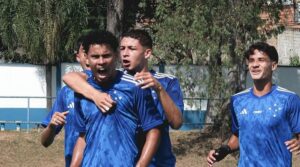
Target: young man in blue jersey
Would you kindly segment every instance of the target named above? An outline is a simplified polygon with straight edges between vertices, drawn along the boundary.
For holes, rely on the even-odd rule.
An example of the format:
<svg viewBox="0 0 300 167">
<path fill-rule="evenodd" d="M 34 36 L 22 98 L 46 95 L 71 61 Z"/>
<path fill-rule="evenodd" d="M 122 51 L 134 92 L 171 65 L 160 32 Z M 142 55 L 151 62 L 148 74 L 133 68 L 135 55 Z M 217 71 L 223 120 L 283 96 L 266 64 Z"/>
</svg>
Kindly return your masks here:
<svg viewBox="0 0 300 167">
<path fill-rule="evenodd" d="M 226 145 L 222 146 L 218 149 L 210 151 L 207 157 L 208 166 L 212 166 L 216 162 L 221 160 L 228 154 L 236 150 L 240 149 L 240 155 L 238 165 L 240 167 L 292 167 L 292 153 L 293 151 L 296 155 L 300 153 L 300 101 L 299 96 L 292 92 L 273 84 L 272 81 L 272 73 L 277 68 L 278 58 L 278 54 L 275 48 L 266 43 L 260 42 L 252 45 L 245 54 L 247 61 L 250 74 L 253 80 L 253 87 L 236 94 L 231 97 L 232 129 L 232 135 Z"/>
<path fill-rule="evenodd" d="M 84 50 L 86 51 L 89 64 L 93 73 L 93 78 L 88 79 L 89 84 L 99 91 L 109 94 L 111 98 L 115 101 L 116 105 L 107 112 L 100 112 L 95 103 L 84 97 L 80 94 L 75 94 L 75 126 L 76 130 L 80 132 L 80 136 L 78 141 L 86 141 L 86 146 L 83 153 L 82 166 L 112 166 L 116 167 L 120 166 L 148 166 L 158 146 L 160 134 L 159 126 L 161 126 L 163 122 L 160 115 L 155 108 L 150 89 L 142 89 L 136 85 L 137 83 L 133 77 L 115 69 L 117 64 L 118 56 L 118 41 L 112 34 L 106 31 L 100 31 L 98 32 L 93 32 L 87 35 L 84 45 Z M 136 139 L 136 132 L 139 124 L 144 133 L 146 133 L 146 140 L 140 157 L 138 157 L 138 147 Z M 78 142 L 77 142 L 73 155 L 78 154 L 82 154 L 81 150 L 77 151 Z M 81 164 L 74 164 L 75 167 Z"/>
<path fill-rule="evenodd" d="M 51 111 L 48 114 L 44 121 L 42 122 L 42 126 L 46 128 L 42 132 L 41 138 L 41 142 L 43 146 L 47 147 L 53 143 L 55 137 L 61 130 L 64 125 L 65 129 L 65 159 L 66 167 L 70 166 L 72 159 L 73 150 L 78 137 L 79 133 L 75 131 L 73 127 L 74 115 L 74 91 L 65 85 L 60 91 L 54 104 Z M 82 48 L 83 37 L 80 37 L 77 42 L 76 59 L 80 64 L 84 71 L 87 76 L 90 76 L 91 73 L 86 63 L 86 59 L 84 55 L 83 46 Z"/>
<path fill-rule="evenodd" d="M 152 40 L 150 36 L 146 31 L 140 30 L 132 30 L 123 34 L 122 33 L 120 44 L 120 54 L 125 72 L 135 77 L 135 79 L 143 89 L 151 88 L 154 102 L 155 100 L 155 105 L 163 118 L 164 122 L 161 135 L 161 142 L 157 151 L 149 166 L 171 167 L 175 166 L 176 159 L 172 151 L 171 143 L 169 133 L 169 126 L 175 129 L 179 129 L 183 121 L 182 117 L 183 107 L 183 98 L 179 83 L 175 76 L 159 73 L 148 69 L 148 60 L 152 54 Z M 71 73 L 64 76 L 64 81 L 77 92 L 78 91 L 88 98 L 93 100 L 98 106 L 104 112 L 114 105 L 113 101 L 107 96 L 104 97 L 103 93 L 96 91 L 89 86 L 84 79 L 76 73 Z M 139 141 L 143 147 L 143 136 L 142 132 Z"/>
</svg>

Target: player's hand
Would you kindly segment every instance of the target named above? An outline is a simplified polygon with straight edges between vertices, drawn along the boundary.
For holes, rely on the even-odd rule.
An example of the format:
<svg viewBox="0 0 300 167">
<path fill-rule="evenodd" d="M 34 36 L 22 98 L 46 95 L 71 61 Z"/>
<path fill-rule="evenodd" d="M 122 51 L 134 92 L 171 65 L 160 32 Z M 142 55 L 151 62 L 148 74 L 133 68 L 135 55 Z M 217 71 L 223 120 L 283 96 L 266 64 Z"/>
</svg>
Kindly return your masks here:
<svg viewBox="0 0 300 167">
<path fill-rule="evenodd" d="M 293 152 L 297 155 L 299 155 L 300 153 L 300 141 L 298 139 L 294 138 L 294 139 L 289 140 L 285 142 L 285 146 L 286 145 L 288 150 L 291 152 Z"/>
<path fill-rule="evenodd" d="M 92 95 L 93 99 L 93 100 L 97 107 L 104 113 L 108 112 L 116 103 L 116 102 L 112 100 L 111 96 L 109 94 L 96 91 L 95 93 L 94 91 L 93 97 Z"/>
<path fill-rule="evenodd" d="M 208 155 L 206 159 L 207 159 L 208 166 L 211 167 L 214 165 L 212 164 L 216 162 L 215 153 L 216 155 L 215 150 L 211 150 Z"/>
<path fill-rule="evenodd" d="M 69 112 L 70 111 L 67 111 L 63 112 L 55 112 L 52 117 L 50 122 L 50 126 L 62 126 L 66 124 L 67 123 L 66 120 L 66 116 Z"/>
<path fill-rule="evenodd" d="M 154 89 L 154 90 L 158 90 L 161 89 L 161 86 L 159 82 L 154 78 L 150 72 L 140 72 L 139 74 L 139 72 L 135 74 L 134 78 L 138 83 L 139 87 L 140 85 L 142 89 L 150 88 L 150 87 Z"/>
</svg>

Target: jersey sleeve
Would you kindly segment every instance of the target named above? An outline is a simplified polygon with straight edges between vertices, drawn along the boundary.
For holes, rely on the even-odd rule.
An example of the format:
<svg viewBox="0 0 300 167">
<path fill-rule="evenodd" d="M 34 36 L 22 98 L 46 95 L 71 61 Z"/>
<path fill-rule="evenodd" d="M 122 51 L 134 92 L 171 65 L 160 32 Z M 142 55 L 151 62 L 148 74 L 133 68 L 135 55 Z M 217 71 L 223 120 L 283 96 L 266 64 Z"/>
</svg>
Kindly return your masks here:
<svg viewBox="0 0 300 167">
<path fill-rule="evenodd" d="M 74 127 L 76 131 L 80 133 L 84 133 L 86 131 L 84 118 L 84 114 L 83 112 L 81 103 L 82 95 L 81 95 L 77 93 L 75 93 L 74 100 Z"/>
<path fill-rule="evenodd" d="M 53 115 L 54 115 L 55 112 L 63 112 L 68 110 L 68 109 L 65 102 L 66 87 L 63 87 L 59 92 L 57 97 L 53 105 L 51 110 L 48 114 L 46 118 L 43 120 L 42 125 L 43 127 L 47 127 L 51 120 Z M 56 134 L 60 132 L 62 128 L 62 126 L 57 126 L 56 129 Z"/>
<path fill-rule="evenodd" d="M 289 123 L 293 133 L 299 134 L 300 132 L 300 99 L 298 95 L 294 95 L 290 97 L 288 101 L 288 117 Z"/>
<path fill-rule="evenodd" d="M 231 97 L 230 105 L 231 117 L 231 124 L 232 122 L 231 129 L 232 133 L 237 135 L 238 136 L 239 127 L 237 119 L 236 112 L 234 110 L 234 97 Z"/>
<path fill-rule="evenodd" d="M 138 118 L 143 131 L 147 131 L 158 126 L 162 124 L 163 122 L 161 115 L 159 113 L 156 108 L 151 94 L 151 90 L 150 89 L 146 89 L 144 90 L 138 87 L 136 87 L 136 90 L 134 98 L 137 114 L 138 112 Z"/>
<path fill-rule="evenodd" d="M 183 99 L 183 95 L 181 90 L 179 82 L 177 78 L 174 79 L 173 78 L 166 89 L 166 91 L 171 98 L 174 102 L 181 112 L 182 113 L 183 113 L 184 107 Z"/>
</svg>

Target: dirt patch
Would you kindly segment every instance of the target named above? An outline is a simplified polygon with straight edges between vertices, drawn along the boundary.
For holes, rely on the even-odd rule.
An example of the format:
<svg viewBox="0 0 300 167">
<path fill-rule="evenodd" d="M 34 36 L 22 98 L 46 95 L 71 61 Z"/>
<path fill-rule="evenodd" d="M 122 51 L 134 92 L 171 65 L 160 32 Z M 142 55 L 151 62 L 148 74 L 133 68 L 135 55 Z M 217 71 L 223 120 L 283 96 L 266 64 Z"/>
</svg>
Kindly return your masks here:
<svg viewBox="0 0 300 167">
<path fill-rule="evenodd" d="M 28 133 L 24 132 L 0 132 L 0 149 L 1 147 L 0 158 L 1 156 L 0 166 L 11 167 L 56 167 L 60 167 L 64 166 L 64 137 L 62 132 L 56 138 L 54 143 L 48 148 L 44 148 L 40 143 L 40 132 L 33 131 Z M 201 133 L 200 131 L 171 131 L 170 133 L 174 152 L 177 158 L 177 167 L 207 167 L 206 160 L 206 155 L 211 148 L 215 148 L 221 144 L 220 140 L 210 134 Z M 217 167 L 231 167 L 237 165 L 237 160 L 236 156 L 230 156 L 232 155 L 226 157 L 223 161 L 214 165 Z M 294 156 L 293 163 L 293 167 L 299 166 L 300 162 L 300 156 Z"/>
</svg>

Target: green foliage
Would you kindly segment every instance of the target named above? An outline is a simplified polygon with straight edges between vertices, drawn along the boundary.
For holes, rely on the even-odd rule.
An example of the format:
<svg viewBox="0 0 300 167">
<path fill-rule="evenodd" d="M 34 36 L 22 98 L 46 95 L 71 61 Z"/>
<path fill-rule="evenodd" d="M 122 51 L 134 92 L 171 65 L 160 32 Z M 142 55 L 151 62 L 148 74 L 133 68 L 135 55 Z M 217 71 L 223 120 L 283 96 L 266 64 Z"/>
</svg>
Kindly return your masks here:
<svg viewBox="0 0 300 167">
<path fill-rule="evenodd" d="M 166 62 L 173 64 L 184 65 L 196 64 L 197 65 L 208 65 L 210 79 L 206 80 L 210 96 L 216 98 L 228 97 L 228 95 L 236 91 L 240 86 L 238 81 L 240 77 L 233 77 L 234 80 L 229 80 L 227 74 L 223 74 L 222 68 L 234 69 L 233 73 L 238 76 L 242 73 L 244 68 L 243 55 L 244 50 L 251 44 L 256 41 L 263 41 L 272 36 L 282 31 L 283 27 L 278 25 L 279 19 L 279 13 L 282 6 L 278 1 L 267 1 L 263 0 L 249 1 L 225 0 L 214 1 L 208 0 L 166 0 L 168 1 L 156 0 L 155 16 L 156 22 L 151 28 L 155 35 L 155 55 L 159 61 Z M 268 13 L 267 17 L 261 17 L 261 13 Z"/>
<path fill-rule="evenodd" d="M 74 59 L 71 55 L 76 40 L 83 30 L 88 28 L 88 23 L 91 13 L 89 13 L 99 9 L 94 5 L 103 1 L 92 2 L 85 0 L 69 0 L 59 1 L 49 0 L 45 1 L 41 0 L 0 0 L 0 22 L 2 23 L 0 26 L 0 34 L 3 44 L 8 48 L 4 53 L 5 59 L 15 62 L 31 63 L 36 64 L 54 64 L 61 61 L 69 61 Z M 99 20 L 98 25 L 104 25 L 103 20 Z M 23 51 L 21 53 L 17 52 L 18 49 Z M 103 28 L 105 26 L 97 26 L 99 27 Z"/>
<path fill-rule="evenodd" d="M 295 55 L 295 56 L 290 57 L 290 66 L 300 66 L 300 61 L 299 56 Z"/>
</svg>

